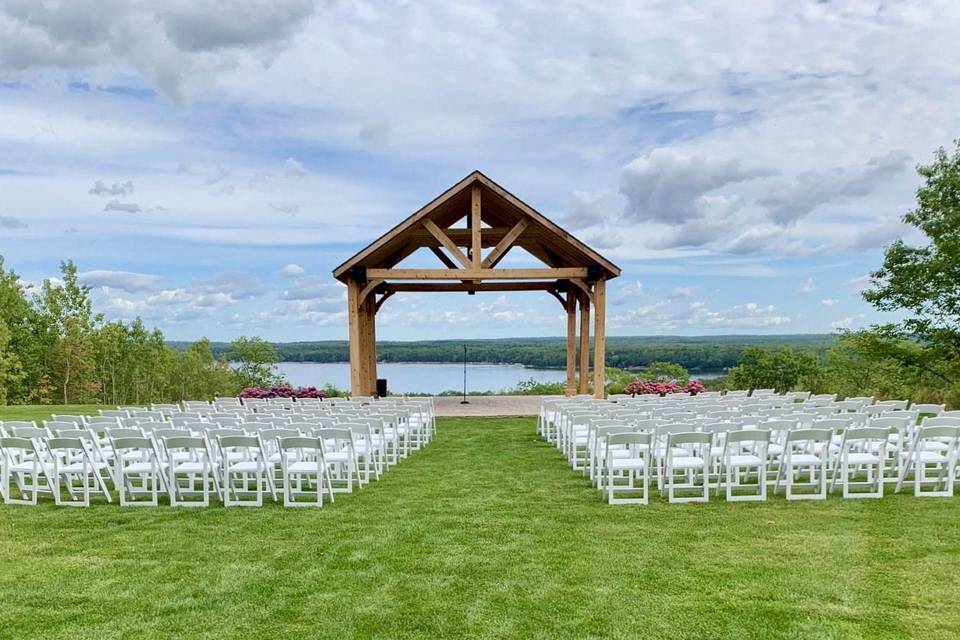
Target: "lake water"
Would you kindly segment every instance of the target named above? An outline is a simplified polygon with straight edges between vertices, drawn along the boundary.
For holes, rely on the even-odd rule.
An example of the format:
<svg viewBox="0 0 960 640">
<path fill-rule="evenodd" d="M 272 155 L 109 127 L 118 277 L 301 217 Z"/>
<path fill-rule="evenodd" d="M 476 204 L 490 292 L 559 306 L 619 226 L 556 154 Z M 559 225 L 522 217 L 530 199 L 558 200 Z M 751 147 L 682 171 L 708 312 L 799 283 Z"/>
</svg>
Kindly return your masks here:
<svg viewBox="0 0 960 640">
<path fill-rule="evenodd" d="M 463 365 L 444 363 L 433 364 L 421 363 L 377 363 L 378 377 L 387 379 L 390 392 L 395 393 L 417 392 L 434 394 L 449 390 L 463 390 Z M 518 365 L 467 364 L 467 391 L 499 391 L 513 388 L 520 382 L 531 378 L 545 382 L 565 381 L 565 371 L 528 368 Z M 349 363 L 305 363 L 283 362 L 278 365 L 278 369 L 293 386 L 320 386 L 331 384 L 340 389 L 350 389 Z"/>
<path fill-rule="evenodd" d="M 461 390 L 463 386 L 463 365 L 448 363 L 429 364 L 425 363 L 377 363 L 378 376 L 388 380 L 388 388 L 393 393 L 408 393 L 412 392 L 436 394 L 448 390 Z M 518 383 L 532 378 L 540 382 L 564 382 L 566 377 L 565 370 L 527 368 L 519 365 L 467 364 L 467 391 L 501 391 L 514 388 Z M 340 389 L 350 389 L 349 363 L 305 363 L 283 362 L 277 368 L 292 385 L 321 387 L 328 383 Z M 719 374 L 704 374 L 696 377 L 705 378 L 714 377 Z"/>
</svg>

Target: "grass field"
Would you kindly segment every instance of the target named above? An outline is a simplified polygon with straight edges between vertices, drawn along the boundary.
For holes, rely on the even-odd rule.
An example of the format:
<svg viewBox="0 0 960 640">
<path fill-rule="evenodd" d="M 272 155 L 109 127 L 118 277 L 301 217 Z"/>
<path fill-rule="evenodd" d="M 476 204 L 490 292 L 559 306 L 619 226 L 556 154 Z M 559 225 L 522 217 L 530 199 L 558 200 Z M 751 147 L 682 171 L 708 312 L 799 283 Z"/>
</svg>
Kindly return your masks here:
<svg viewBox="0 0 960 640">
<path fill-rule="evenodd" d="M 607 506 L 555 449 L 536 438 L 533 419 L 441 420 L 437 441 L 388 473 L 381 481 L 320 510 L 287 510 L 274 505 L 252 510 L 125 509 L 102 503 L 83 511 L 44 505 L 0 508 L 0 637 L 9 638 L 315 638 L 375 637 L 380 638 L 499 637 L 574 638 L 956 638 L 960 631 L 960 500 L 890 496 L 881 500 L 788 503 L 779 497 L 762 504 L 712 502 L 698 505 Z M 14 417 L 3 408 L 0 419 Z"/>
</svg>

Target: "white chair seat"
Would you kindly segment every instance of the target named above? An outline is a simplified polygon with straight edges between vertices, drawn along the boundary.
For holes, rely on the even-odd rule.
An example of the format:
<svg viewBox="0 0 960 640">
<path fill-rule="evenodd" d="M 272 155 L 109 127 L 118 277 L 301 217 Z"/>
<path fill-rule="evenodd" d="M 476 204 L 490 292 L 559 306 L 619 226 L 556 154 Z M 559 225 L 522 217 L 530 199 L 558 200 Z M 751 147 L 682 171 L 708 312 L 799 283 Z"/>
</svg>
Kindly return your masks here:
<svg viewBox="0 0 960 640">
<path fill-rule="evenodd" d="M 948 462 L 948 458 L 936 451 L 919 451 L 919 461 L 922 463 L 935 463 L 944 464 Z M 910 456 L 909 452 L 907 455 Z"/>
<path fill-rule="evenodd" d="M 852 465 L 867 464 L 877 464 L 880 460 L 878 456 L 870 453 L 858 452 L 852 452 L 847 455 L 847 463 Z"/>
<path fill-rule="evenodd" d="M 820 465 L 822 461 L 819 457 L 813 454 L 794 454 L 790 457 L 792 465 Z"/>
<path fill-rule="evenodd" d="M 675 457 L 672 461 L 672 468 L 679 469 L 702 468 L 705 466 L 705 462 L 703 458 L 689 455 Z"/>
<path fill-rule="evenodd" d="M 779 456 L 783 454 L 784 449 L 783 445 L 778 444 L 774 443 L 770 443 L 767 449 L 768 455 L 773 456 Z"/>
<path fill-rule="evenodd" d="M 29 474 L 33 472 L 35 467 L 34 462 L 24 462 L 22 463 L 10 466 L 9 471 L 12 473 L 24 473 Z M 53 473 L 53 468 L 51 463 L 41 463 L 36 466 L 39 473 Z"/>
<path fill-rule="evenodd" d="M 348 451 L 336 451 L 334 452 L 330 452 L 325 455 L 325 459 L 329 462 L 346 462 L 350 460 L 350 455 Z"/>
<path fill-rule="evenodd" d="M 149 462 L 135 462 L 123 467 L 123 472 L 125 475 L 130 474 L 135 474 L 152 473 L 154 469 L 154 465 Z M 158 463 L 157 467 L 161 469 L 166 465 L 163 463 Z M 80 465 L 72 465 L 76 467 Z"/>
<path fill-rule="evenodd" d="M 728 459 L 728 464 L 732 466 L 758 466 L 762 464 L 762 459 L 758 456 L 750 454 L 744 454 L 740 455 L 731 455 Z"/>
<path fill-rule="evenodd" d="M 257 461 L 249 460 L 246 460 L 234 463 L 229 465 L 228 470 L 233 473 L 256 473 L 259 469 L 259 465 Z"/>
<path fill-rule="evenodd" d="M 178 463 L 173 466 L 173 471 L 176 473 L 182 473 L 199 474 L 203 473 L 204 469 L 203 463 L 194 461 Z"/>
<path fill-rule="evenodd" d="M 632 469 L 641 469 L 644 467 L 644 463 L 643 459 L 635 458 L 628 458 L 626 459 L 616 459 L 611 461 L 609 467 L 615 470 Z"/>
<path fill-rule="evenodd" d="M 300 474 L 309 473 L 318 473 L 318 466 L 317 462 L 305 461 L 299 461 L 288 465 L 287 469 L 289 473 L 296 473 Z"/>
</svg>

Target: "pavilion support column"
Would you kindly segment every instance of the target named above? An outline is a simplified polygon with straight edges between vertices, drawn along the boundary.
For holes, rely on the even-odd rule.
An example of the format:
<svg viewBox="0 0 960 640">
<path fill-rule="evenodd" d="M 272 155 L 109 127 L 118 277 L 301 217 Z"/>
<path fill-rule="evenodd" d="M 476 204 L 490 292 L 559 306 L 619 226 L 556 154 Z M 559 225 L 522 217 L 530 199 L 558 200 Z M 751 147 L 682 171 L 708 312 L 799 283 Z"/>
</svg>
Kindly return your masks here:
<svg viewBox="0 0 960 640">
<path fill-rule="evenodd" d="M 590 337 L 590 299 L 585 295 L 580 295 L 580 335 L 579 374 L 579 394 L 589 394 Z"/>
<path fill-rule="evenodd" d="M 377 370 L 376 329 L 376 300 L 374 295 L 370 295 L 365 303 L 367 320 L 367 352 L 369 376 L 369 390 L 371 395 L 375 394 L 377 389 L 376 381 L 378 376 Z"/>
<path fill-rule="evenodd" d="M 605 307 L 606 298 L 604 278 L 595 282 L 594 291 L 594 380 L 594 392 L 595 398 L 602 399 L 606 397 L 605 386 Z"/>
<path fill-rule="evenodd" d="M 566 299 L 567 338 L 566 347 L 566 385 L 565 392 L 568 397 L 576 394 L 576 356 L 577 352 L 576 337 L 576 332 L 577 328 L 576 321 L 577 298 L 574 285 L 570 285 L 567 290 Z"/>
<path fill-rule="evenodd" d="M 359 397 L 364 395 L 366 384 L 363 375 L 365 353 L 363 349 L 363 323 L 361 319 L 361 311 L 359 302 L 360 284 L 351 278 L 347 283 L 348 301 L 347 305 L 348 311 L 349 346 L 351 390 L 351 395 Z"/>
</svg>

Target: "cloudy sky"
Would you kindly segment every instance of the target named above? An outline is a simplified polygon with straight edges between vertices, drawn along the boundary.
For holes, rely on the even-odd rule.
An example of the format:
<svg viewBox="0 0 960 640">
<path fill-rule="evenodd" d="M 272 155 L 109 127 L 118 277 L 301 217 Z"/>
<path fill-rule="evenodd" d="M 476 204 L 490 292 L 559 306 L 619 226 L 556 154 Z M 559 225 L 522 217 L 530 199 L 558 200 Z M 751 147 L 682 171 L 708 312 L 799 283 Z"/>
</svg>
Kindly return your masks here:
<svg viewBox="0 0 960 640">
<path fill-rule="evenodd" d="M 911 206 L 917 182 L 914 167 L 960 134 L 960 4 L 948 1 L 726 2 L 455 2 L 263 0 L 174 1 L 0 0 L 0 254 L 30 283 L 55 275 L 59 260 L 73 258 L 94 290 L 98 308 L 111 318 L 142 317 L 175 339 L 259 334 L 278 341 L 345 338 L 344 291 L 329 275 L 335 265 L 473 169 L 479 169 L 619 263 L 624 275 L 611 284 L 610 332 L 621 335 L 827 332 L 884 320 L 857 295 L 886 244 L 898 236 L 914 239 L 898 220 Z M 393 297 L 380 312 L 379 338 L 561 335 L 564 326 L 558 303 L 544 294 L 407 296 Z"/>
</svg>

